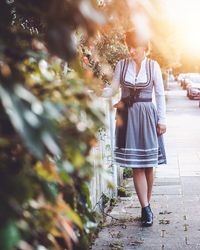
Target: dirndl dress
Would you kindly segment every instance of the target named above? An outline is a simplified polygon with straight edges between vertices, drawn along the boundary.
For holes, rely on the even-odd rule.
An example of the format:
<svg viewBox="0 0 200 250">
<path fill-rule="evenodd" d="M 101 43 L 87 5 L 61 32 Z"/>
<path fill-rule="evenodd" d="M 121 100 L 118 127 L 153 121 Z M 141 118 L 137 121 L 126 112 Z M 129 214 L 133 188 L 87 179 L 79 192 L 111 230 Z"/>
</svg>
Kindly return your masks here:
<svg viewBox="0 0 200 250">
<path fill-rule="evenodd" d="M 157 134 L 158 115 L 157 110 L 152 101 L 153 83 L 153 60 L 147 59 L 146 64 L 147 82 L 134 85 L 126 81 L 125 77 L 130 59 L 124 59 L 121 64 L 120 77 L 121 97 L 121 101 L 117 104 L 116 118 L 115 141 L 114 158 L 114 162 L 122 167 L 137 168 L 142 168 L 155 167 L 161 164 L 166 164 L 166 157 L 163 139 L 163 136 Z"/>
</svg>

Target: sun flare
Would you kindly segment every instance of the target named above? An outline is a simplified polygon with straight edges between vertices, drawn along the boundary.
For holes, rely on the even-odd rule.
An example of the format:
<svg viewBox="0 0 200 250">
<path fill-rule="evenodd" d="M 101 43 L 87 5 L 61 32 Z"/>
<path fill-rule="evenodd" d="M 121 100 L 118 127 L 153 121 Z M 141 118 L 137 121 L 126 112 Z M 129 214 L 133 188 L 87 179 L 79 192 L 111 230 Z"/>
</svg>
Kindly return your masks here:
<svg viewBox="0 0 200 250">
<path fill-rule="evenodd" d="M 169 17 L 173 23 L 179 35 L 179 45 L 184 48 L 185 52 L 191 53 L 195 55 L 200 54 L 200 34 L 199 30 L 200 18 L 200 1 L 198 0 L 168 0 L 168 11 Z"/>
</svg>

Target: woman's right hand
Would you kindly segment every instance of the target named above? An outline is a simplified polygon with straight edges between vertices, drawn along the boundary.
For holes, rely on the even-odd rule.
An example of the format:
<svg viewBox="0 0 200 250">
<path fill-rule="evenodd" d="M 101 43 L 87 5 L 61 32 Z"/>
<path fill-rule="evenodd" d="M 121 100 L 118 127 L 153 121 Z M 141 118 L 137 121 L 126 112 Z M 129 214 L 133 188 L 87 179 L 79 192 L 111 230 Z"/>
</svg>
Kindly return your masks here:
<svg viewBox="0 0 200 250">
<path fill-rule="evenodd" d="M 164 134 L 166 131 L 166 125 L 162 124 L 157 124 L 157 134 L 160 135 Z"/>
</svg>

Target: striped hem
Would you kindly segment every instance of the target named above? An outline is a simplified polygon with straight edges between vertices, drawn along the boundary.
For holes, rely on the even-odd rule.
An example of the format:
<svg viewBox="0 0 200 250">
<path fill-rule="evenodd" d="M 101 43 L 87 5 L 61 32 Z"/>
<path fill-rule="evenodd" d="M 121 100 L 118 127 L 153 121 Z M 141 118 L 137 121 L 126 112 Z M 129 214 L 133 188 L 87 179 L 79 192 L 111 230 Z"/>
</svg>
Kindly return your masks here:
<svg viewBox="0 0 200 250">
<path fill-rule="evenodd" d="M 133 156 L 143 157 L 147 157 L 147 154 L 143 154 L 131 153 L 126 153 L 126 156 L 130 157 Z M 115 152 L 115 155 L 119 157 L 122 155 L 124 155 L 124 153 L 119 152 Z M 149 153 L 148 156 L 157 156 L 157 152 L 151 152 L 153 153 Z"/>
<path fill-rule="evenodd" d="M 139 162 L 133 161 L 128 162 L 124 160 L 118 160 L 120 159 L 116 160 L 114 158 L 114 161 L 122 167 L 124 166 L 129 167 L 143 167 L 150 166 L 152 167 L 159 164 L 157 159 L 155 160 L 150 160 L 145 162 L 137 161 Z"/>
<path fill-rule="evenodd" d="M 115 151 L 119 150 L 122 151 L 134 151 L 143 152 L 154 151 L 154 150 L 158 151 L 158 147 L 149 149 L 139 149 L 127 148 L 123 148 L 115 147 Z"/>
<path fill-rule="evenodd" d="M 125 161 L 130 162 L 130 161 L 141 162 L 154 161 L 158 161 L 158 160 L 157 156 L 156 158 L 151 158 L 150 160 L 148 156 L 148 159 L 127 159 L 126 157 L 126 159 L 118 157 L 114 157 L 114 159 L 121 161 Z"/>
<path fill-rule="evenodd" d="M 123 166 L 132 168 L 135 167 L 145 167 L 149 166 L 150 167 L 162 164 L 166 164 L 166 157 L 161 152 L 158 148 L 148 149 L 144 150 L 140 149 L 139 150 L 133 149 L 123 149 L 123 150 L 118 148 L 114 153 L 114 161 L 118 164 L 120 164 L 123 168 Z M 131 153 L 129 152 L 132 151 Z"/>
<path fill-rule="evenodd" d="M 114 161 L 117 165 L 118 164 L 122 167 L 137 167 L 144 168 L 149 166 L 153 167 L 158 165 L 167 164 L 166 159 L 159 160 L 155 159 L 157 160 L 151 160 L 144 162 L 140 161 L 136 162 L 137 161 L 132 161 L 128 162 L 123 159 L 124 160 L 114 159 Z"/>
<path fill-rule="evenodd" d="M 158 167 L 158 164 L 154 164 L 144 165 L 146 166 L 142 165 L 143 166 L 137 165 L 124 165 L 126 164 L 123 165 L 119 163 L 116 164 L 120 166 L 118 167 L 129 168 L 147 168 Z"/>
</svg>

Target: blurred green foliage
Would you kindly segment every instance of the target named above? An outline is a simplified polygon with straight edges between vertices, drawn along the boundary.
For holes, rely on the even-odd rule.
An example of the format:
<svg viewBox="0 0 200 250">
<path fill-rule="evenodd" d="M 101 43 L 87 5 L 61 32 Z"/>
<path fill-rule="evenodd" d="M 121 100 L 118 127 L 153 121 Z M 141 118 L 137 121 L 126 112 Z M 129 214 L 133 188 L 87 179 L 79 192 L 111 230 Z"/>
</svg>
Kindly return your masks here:
<svg viewBox="0 0 200 250">
<path fill-rule="evenodd" d="M 95 84 L 92 74 L 82 70 L 81 62 L 77 52 L 77 46 L 74 38 L 76 29 L 80 28 L 90 36 L 94 33 L 97 25 L 103 23 L 104 19 L 97 11 L 94 1 L 81 0 L 76 1 L 52 0 L 48 1 L 28 0 L 7 1 L 3 0 L 0 4 L 0 109 L 1 113 L 0 122 L 0 236 L 0 249 L 4 250 L 65 249 L 88 249 L 88 235 L 96 226 L 89 196 L 89 182 L 93 174 L 92 165 L 89 158 L 90 150 L 97 142 L 96 133 L 103 124 L 104 113 L 93 106 L 93 98 L 88 94 Z"/>
</svg>

